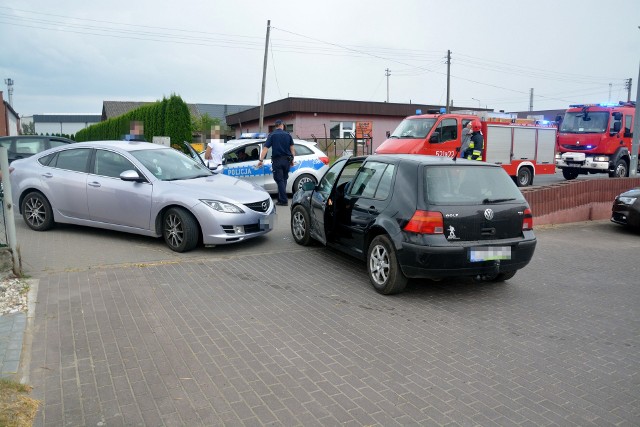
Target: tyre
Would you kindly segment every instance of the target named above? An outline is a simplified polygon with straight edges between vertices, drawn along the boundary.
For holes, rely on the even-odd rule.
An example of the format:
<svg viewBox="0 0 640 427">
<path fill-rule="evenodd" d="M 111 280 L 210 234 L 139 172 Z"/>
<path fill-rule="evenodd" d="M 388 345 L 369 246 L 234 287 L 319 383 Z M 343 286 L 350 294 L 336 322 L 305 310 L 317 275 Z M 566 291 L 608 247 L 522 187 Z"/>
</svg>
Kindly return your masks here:
<svg viewBox="0 0 640 427">
<path fill-rule="evenodd" d="M 517 178 L 516 182 L 519 187 L 525 187 L 531 185 L 533 181 L 533 174 L 530 168 L 528 167 L 521 167 L 517 174 Z"/>
<path fill-rule="evenodd" d="M 562 171 L 563 177 L 567 180 L 571 180 L 575 179 L 578 175 L 578 171 L 572 168 L 563 168 Z"/>
<path fill-rule="evenodd" d="M 311 241 L 310 230 L 310 218 L 308 212 L 303 206 L 298 205 L 293 208 L 291 215 L 291 232 L 296 243 L 305 246 L 309 245 Z"/>
<path fill-rule="evenodd" d="M 407 283 L 407 279 L 402 272 L 398 263 L 395 249 L 389 237 L 385 235 L 379 235 L 374 238 L 369 246 L 367 253 L 367 268 L 371 284 L 372 284 L 376 291 L 384 295 L 396 294 L 403 291 Z"/>
<path fill-rule="evenodd" d="M 303 184 L 307 182 L 312 182 L 314 185 L 318 183 L 314 176 L 307 174 L 303 174 L 296 179 L 292 187 L 292 193 L 296 193 L 298 190 L 302 189 Z"/>
<path fill-rule="evenodd" d="M 609 177 L 627 177 L 629 172 L 629 168 L 627 163 L 626 160 L 621 158 L 622 159 L 618 159 L 612 172 L 609 172 Z"/>
<path fill-rule="evenodd" d="M 52 208 L 46 197 L 42 193 L 34 191 L 26 195 L 22 201 L 21 209 L 24 221 L 32 230 L 39 231 L 45 231 L 51 229 L 54 225 Z"/>
<path fill-rule="evenodd" d="M 178 208 L 174 207 L 167 210 L 163 218 L 162 234 L 165 241 L 171 250 L 178 252 L 185 252 L 191 250 L 196 247 L 199 239 L 199 227 L 197 222 L 191 213 L 182 208 Z"/>
</svg>

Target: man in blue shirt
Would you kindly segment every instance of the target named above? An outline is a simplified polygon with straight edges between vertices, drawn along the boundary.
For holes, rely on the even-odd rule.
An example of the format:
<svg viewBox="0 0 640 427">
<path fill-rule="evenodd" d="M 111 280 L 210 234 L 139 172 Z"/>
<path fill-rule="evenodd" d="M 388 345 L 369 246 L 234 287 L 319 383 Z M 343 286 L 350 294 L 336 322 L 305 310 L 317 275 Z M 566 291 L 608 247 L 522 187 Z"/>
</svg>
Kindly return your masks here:
<svg viewBox="0 0 640 427">
<path fill-rule="evenodd" d="M 267 153 L 269 148 L 273 148 L 271 157 L 274 180 L 277 184 L 278 188 L 278 198 L 277 205 L 284 206 L 288 206 L 288 200 L 286 192 L 286 185 L 290 168 L 293 164 L 295 153 L 293 139 L 290 134 L 284 130 L 286 124 L 281 120 L 276 120 L 275 125 L 276 129 L 268 136 L 259 158 L 258 167 L 262 167 L 264 159 Z"/>
</svg>

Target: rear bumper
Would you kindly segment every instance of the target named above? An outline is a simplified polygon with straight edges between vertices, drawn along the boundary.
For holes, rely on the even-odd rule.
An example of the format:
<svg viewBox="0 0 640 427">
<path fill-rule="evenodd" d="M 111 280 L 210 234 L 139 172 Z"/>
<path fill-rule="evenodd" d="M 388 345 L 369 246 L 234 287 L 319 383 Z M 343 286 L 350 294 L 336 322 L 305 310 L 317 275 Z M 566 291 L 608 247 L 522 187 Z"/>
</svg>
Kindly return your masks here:
<svg viewBox="0 0 640 427">
<path fill-rule="evenodd" d="M 531 260 L 537 243 L 537 239 L 533 238 L 509 244 L 497 242 L 473 242 L 468 244 L 456 246 L 427 246 L 417 245 L 404 242 L 402 250 L 398 251 L 398 259 L 404 275 L 410 278 L 437 278 L 467 276 L 496 273 L 518 270 L 526 266 Z M 511 250 L 511 259 L 473 262 L 470 259 L 470 248 L 484 247 L 488 248 L 493 246 L 509 246 Z"/>
</svg>

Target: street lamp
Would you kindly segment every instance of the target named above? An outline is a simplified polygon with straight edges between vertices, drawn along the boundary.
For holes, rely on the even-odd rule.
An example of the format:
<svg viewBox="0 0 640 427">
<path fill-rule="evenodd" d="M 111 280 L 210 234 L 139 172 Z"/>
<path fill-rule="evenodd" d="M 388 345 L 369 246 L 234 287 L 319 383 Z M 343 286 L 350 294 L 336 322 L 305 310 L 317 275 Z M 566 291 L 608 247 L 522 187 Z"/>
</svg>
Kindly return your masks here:
<svg viewBox="0 0 640 427">
<path fill-rule="evenodd" d="M 471 99 L 477 101 L 479 105 L 479 108 L 481 108 L 481 104 L 480 100 L 472 97 Z"/>
</svg>

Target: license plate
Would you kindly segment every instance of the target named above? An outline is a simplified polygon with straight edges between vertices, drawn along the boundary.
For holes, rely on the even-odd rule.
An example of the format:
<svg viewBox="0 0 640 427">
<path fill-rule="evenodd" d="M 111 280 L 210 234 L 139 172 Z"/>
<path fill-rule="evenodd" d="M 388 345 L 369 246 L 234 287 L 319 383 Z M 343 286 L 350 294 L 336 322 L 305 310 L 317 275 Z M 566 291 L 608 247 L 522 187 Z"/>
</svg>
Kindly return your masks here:
<svg viewBox="0 0 640 427">
<path fill-rule="evenodd" d="M 495 260 L 511 260 L 511 246 L 504 246 L 502 247 L 493 247 L 471 248 L 469 254 L 471 262 L 490 261 Z"/>
</svg>

